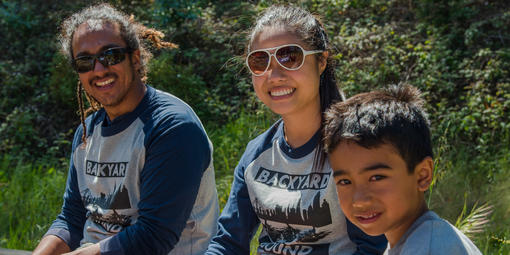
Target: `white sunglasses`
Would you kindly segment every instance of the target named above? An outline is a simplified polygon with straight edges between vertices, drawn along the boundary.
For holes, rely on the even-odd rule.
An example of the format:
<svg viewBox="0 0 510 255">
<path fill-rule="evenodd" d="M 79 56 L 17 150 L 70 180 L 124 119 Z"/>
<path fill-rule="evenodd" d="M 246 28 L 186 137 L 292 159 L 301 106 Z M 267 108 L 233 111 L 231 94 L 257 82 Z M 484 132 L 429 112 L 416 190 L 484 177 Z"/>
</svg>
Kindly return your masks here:
<svg viewBox="0 0 510 255">
<path fill-rule="evenodd" d="M 262 76 L 269 68 L 272 56 L 277 60 L 278 64 L 287 70 L 297 70 L 303 66 L 305 58 L 308 55 L 325 52 L 322 50 L 314 50 L 308 51 L 303 49 L 300 45 L 296 44 L 287 44 L 271 48 L 261 49 L 252 51 L 247 55 L 246 60 L 246 64 L 251 73 L 255 76 Z M 274 53 L 269 53 L 274 49 Z"/>
</svg>

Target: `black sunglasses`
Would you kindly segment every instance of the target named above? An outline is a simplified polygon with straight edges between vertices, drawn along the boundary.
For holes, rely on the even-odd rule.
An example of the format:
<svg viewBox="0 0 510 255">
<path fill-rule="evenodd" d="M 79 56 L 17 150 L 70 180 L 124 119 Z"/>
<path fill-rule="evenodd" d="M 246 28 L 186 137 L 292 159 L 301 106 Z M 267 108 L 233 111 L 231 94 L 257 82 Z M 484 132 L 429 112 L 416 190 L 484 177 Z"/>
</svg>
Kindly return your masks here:
<svg viewBox="0 0 510 255">
<path fill-rule="evenodd" d="M 125 60 L 125 53 L 130 53 L 133 51 L 127 48 L 117 47 L 115 48 L 110 48 L 98 53 L 94 55 L 87 55 L 78 57 L 73 60 L 73 68 L 79 73 L 84 73 L 93 70 L 95 67 L 96 59 L 105 67 L 115 65 Z"/>
</svg>

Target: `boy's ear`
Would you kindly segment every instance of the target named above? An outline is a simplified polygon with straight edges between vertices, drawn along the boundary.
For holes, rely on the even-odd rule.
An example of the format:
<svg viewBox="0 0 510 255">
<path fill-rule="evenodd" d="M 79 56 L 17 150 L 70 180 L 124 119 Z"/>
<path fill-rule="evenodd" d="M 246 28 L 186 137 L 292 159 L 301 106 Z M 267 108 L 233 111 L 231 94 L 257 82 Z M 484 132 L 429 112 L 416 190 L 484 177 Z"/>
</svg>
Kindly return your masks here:
<svg viewBox="0 0 510 255">
<path fill-rule="evenodd" d="M 418 189 L 423 192 L 425 192 L 429 187 L 432 181 L 433 177 L 434 163 L 432 158 L 430 157 L 426 157 L 426 158 L 416 165 L 414 172 L 415 176 L 417 177 L 417 181 Z"/>
</svg>

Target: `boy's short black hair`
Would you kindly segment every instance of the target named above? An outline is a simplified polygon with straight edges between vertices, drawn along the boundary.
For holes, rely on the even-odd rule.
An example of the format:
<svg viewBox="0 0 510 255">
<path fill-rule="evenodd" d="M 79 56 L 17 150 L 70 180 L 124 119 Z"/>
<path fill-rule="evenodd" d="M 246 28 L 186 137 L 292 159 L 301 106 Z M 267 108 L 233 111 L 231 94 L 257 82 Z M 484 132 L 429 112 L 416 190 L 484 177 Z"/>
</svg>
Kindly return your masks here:
<svg viewBox="0 0 510 255">
<path fill-rule="evenodd" d="M 390 144 L 394 146 L 407 165 L 409 173 L 413 172 L 416 165 L 427 157 L 433 157 L 430 134 L 429 123 L 426 113 L 423 108 L 424 101 L 421 97 L 421 92 L 415 87 L 408 85 L 394 86 L 386 89 L 363 93 L 354 96 L 343 102 L 336 103 L 325 113 L 324 148 L 328 154 L 341 142 L 350 141 L 369 149 L 384 144 Z"/>
</svg>

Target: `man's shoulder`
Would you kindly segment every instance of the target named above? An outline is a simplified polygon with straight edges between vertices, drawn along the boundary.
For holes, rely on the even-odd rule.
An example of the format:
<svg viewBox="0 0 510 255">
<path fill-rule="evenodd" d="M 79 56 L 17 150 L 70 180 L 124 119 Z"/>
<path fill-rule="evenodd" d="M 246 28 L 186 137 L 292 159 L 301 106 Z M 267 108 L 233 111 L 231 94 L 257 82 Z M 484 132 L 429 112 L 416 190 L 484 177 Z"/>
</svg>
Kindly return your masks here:
<svg viewBox="0 0 510 255">
<path fill-rule="evenodd" d="M 141 117 L 144 121 L 159 122 L 173 123 L 173 124 L 185 122 L 201 123 L 191 106 L 179 98 L 167 92 L 162 91 L 148 86 L 148 93 L 150 93 L 148 105 L 146 110 Z"/>
<path fill-rule="evenodd" d="M 447 221 L 441 218 L 433 212 L 429 211 L 423 217 L 419 223 L 409 236 L 403 245 L 402 254 L 481 254 L 474 244 L 459 230 Z"/>
</svg>

